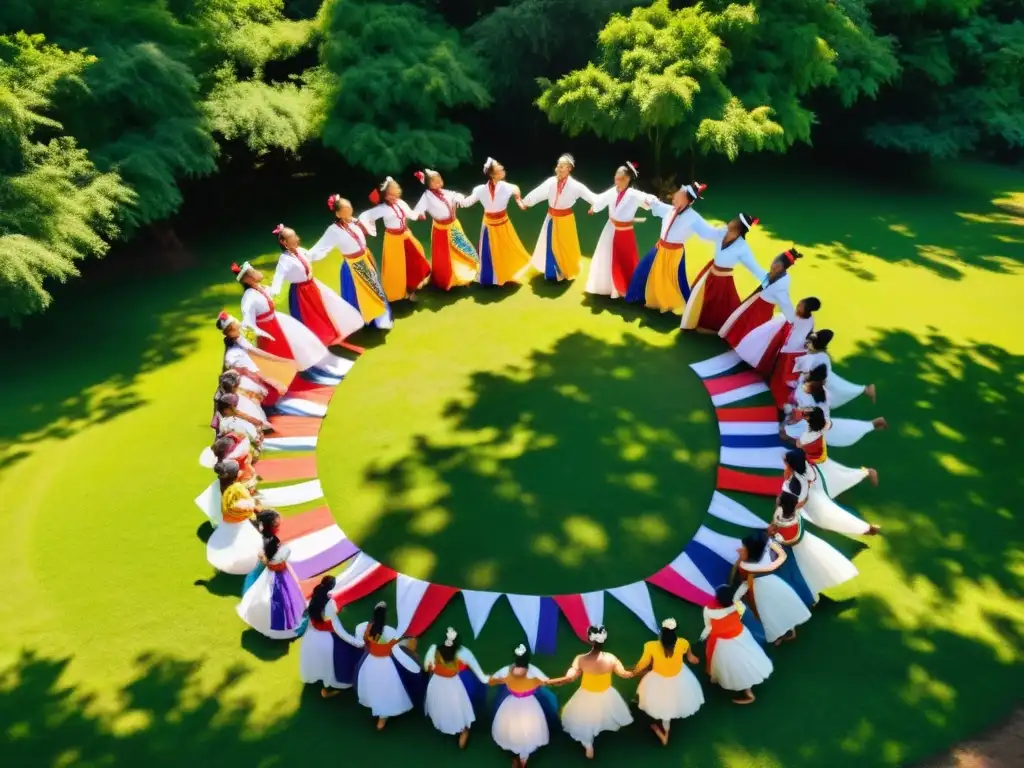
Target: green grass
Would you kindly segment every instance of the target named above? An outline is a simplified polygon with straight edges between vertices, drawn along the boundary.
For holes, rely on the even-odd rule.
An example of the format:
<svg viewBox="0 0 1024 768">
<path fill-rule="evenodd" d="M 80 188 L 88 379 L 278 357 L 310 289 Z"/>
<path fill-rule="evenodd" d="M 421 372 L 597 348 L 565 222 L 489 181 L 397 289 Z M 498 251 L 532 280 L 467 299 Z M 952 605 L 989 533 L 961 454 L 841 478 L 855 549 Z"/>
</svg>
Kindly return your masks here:
<svg viewBox="0 0 1024 768">
<path fill-rule="evenodd" d="M 701 210 L 722 219 L 743 208 L 762 218 L 750 241 L 762 261 L 794 242 L 810 256 L 794 270 L 794 295 L 818 294 L 844 376 L 879 385 L 878 408 L 857 400 L 842 415 L 888 417 L 893 429 L 835 453 L 841 462 L 879 467 L 882 486 L 851 491 L 849 503 L 885 526 L 886 536 L 865 546 L 829 539 L 855 558 L 861 577 L 833 593 L 795 643 L 772 653 L 777 669 L 752 708 L 736 708 L 709 685 L 707 707 L 673 731 L 673 744 L 662 750 L 641 725 L 598 740 L 598 760 L 610 765 L 634 759 L 665 766 L 893 766 L 919 759 L 995 721 L 1019 701 L 1024 634 L 1020 443 L 1024 402 L 1024 341 L 1019 331 L 1024 255 L 1024 177 L 1006 170 L 960 166 L 929 188 L 884 188 L 799 173 L 752 175 L 735 170 L 715 181 Z M 195 459 L 208 438 L 209 406 L 220 350 L 210 319 L 222 308 L 236 309 L 238 292 L 224 273 L 230 260 L 273 258 L 268 225 L 284 217 L 311 242 L 323 228 L 321 180 L 297 182 L 294 210 L 251 212 L 239 225 L 191 240 L 202 266 L 159 278 L 95 280 L 64 293 L 53 311 L 4 343 L 3 425 L 0 429 L 0 517 L 7 533 L 7 588 L 0 609 L 0 713 L 4 758 L 17 766 L 285 765 L 303 758 L 501 765 L 504 758 L 480 727 L 463 755 L 416 714 L 397 719 L 381 737 L 350 695 L 324 702 L 297 682 L 297 647 L 266 642 L 243 629 L 234 612 L 239 581 L 211 575 L 201 541 L 201 517 L 191 501 L 209 480 Z M 714 340 L 677 336 L 670 320 L 584 297 L 579 288 L 533 287 L 425 298 L 386 339 L 368 352 L 339 390 L 322 437 L 321 474 L 338 521 L 370 553 L 422 577 L 471 587 L 515 591 L 575 591 L 640 579 L 678 552 L 698 524 L 712 487 L 714 435 L 709 402 L 686 364 L 718 351 Z M 503 665 L 522 634 L 503 600 L 472 647 L 488 669 Z M 610 598 L 605 602 L 611 649 L 631 664 L 646 633 L 633 616 Z M 658 616 L 675 615 L 691 640 L 700 633 L 699 610 L 652 589 Z M 559 735 L 537 757 L 538 765 L 584 761 L 578 746 Z M 548 673 L 558 673 L 580 646 L 563 623 L 557 657 L 537 659 Z M 454 599 L 425 639 L 432 642 L 448 623 L 468 630 L 461 598 Z M 579 216 L 584 251 L 592 247 L 603 219 Z M 524 240 L 532 245 L 540 213 L 515 218 Z M 345 611 L 353 622 L 366 613 L 376 594 Z M 709 254 L 698 246 L 690 254 L 691 275 Z M 656 236 L 650 223 L 640 230 L 644 243 Z M 475 233 L 478 211 L 463 220 Z M 743 498 L 759 514 L 766 503 Z"/>
</svg>

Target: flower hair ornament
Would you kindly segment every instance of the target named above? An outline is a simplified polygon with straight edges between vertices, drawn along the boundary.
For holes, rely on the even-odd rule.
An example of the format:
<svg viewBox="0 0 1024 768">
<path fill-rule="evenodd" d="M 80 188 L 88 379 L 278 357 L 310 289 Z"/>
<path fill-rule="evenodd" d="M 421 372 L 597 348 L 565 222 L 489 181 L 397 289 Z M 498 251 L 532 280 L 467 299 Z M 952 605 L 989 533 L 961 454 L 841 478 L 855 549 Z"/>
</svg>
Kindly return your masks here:
<svg viewBox="0 0 1024 768">
<path fill-rule="evenodd" d="M 592 643 L 604 643 L 607 639 L 607 631 L 603 626 L 598 628 L 592 628 L 588 635 L 588 640 Z"/>
<path fill-rule="evenodd" d="M 518 657 L 526 656 L 527 651 L 526 646 L 521 643 L 514 649 L 514 655 Z"/>
<path fill-rule="evenodd" d="M 703 193 L 708 186 L 697 181 L 693 181 L 692 183 L 684 186 L 682 188 L 690 197 L 692 200 L 701 199 L 703 198 Z"/>
<path fill-rule="evenodd" d="M 638 164 L 633 161 L 626 161 L 625 166 L 628 170 L 632 176 L 634 180 L 638 179 L 639 175 Z"/>
<path fill-rule="evenodd" d="M 285 225 L 283 223 L 279 223 L 272 231 L 272 235 L 273 234 L 279 237 L 285 229 Z"/>
<path fill-rule="evenodd" d="M 327 206 L 330 211 L 335 212 L 337 204 L 341 198 L 339 194 L 335 193 L 335 194 L 330 195 L 327 201 Z"/>
<path fill-rule="evenodd" d="M 663 621 L 661 627 L 667 630 L 675 631 L 677 627 L 677 621 L 673 618 L 668 618 Z"/>
<path fill-rule="evenodd" d="M 451 627 L 447 627 L 446 634 L 444 644 L 447 647 L 452 647 L 454 643 L 458 636 L 457 631 Z"/>
<path fill-rule="evenodd" d="M 388 606 L 387 605 L 386 601 L 380 601 L 375 605 L 375 609 L 385 608 Z"/>
<path fill-rule="evenodd" d="M 240 282 L 243 278 L 252 268 L 251 264 L 247 261 L 240 266 L 236 263 L 231 263 L 231 270 L 235 276 L 236 281 Z"/>
<path fill-rule="evenodd" d="M 387 176 L 369 195 L 369 200 L 375 205 L 379 204 L 382 199 L 382 195 L 387 189 L 390 184 L 394 182 L 393 177 Z"/>
<path fill-rule="evenodd" d="M 437 175 L 437 172 L 432 169 L 426 168 L 422 170 L 414 172 L 414 176 L 421 184 L 425 185 L 430 177 Z"/>
</svg>

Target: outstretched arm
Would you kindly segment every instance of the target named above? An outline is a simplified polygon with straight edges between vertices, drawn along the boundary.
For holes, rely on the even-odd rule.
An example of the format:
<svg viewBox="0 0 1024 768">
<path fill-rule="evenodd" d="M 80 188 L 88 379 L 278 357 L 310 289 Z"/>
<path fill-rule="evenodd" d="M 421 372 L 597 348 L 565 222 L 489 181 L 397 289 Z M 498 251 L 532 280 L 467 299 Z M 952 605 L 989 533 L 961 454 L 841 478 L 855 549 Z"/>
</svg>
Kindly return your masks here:
<svg viewBox="0 0 1024 768">
<path fill-rule="evenodd" d="M 748 245 L 741 254 L 740 260 L 756 279 L 759 283 L 764 281 L 767 275 L 767 271 L 763 269 L 757 261 Z"/>
<path fill-rule="evenodd" d="M 522 198 L 522 206 L 530 207 L 548 198 L 551 183 L 551 179 L 546 180 Z"/>
<path fill-rule="evenodd" d="M 468 208 L 480 201 L 479 200 L 475 189 L 467 196 L 460 196 L 456 201 L 457 206 L 461 208 Z"/>
<path fill-rule="evenodd" d="M 721 229 L 714 227 L 707 223 L 699 213 L 691 209 L 694 217 L 692 224 L 693 230 L 700 238 L 710 242 L 716 242 L 720 241 L 724 233 Z"/>
</svg>

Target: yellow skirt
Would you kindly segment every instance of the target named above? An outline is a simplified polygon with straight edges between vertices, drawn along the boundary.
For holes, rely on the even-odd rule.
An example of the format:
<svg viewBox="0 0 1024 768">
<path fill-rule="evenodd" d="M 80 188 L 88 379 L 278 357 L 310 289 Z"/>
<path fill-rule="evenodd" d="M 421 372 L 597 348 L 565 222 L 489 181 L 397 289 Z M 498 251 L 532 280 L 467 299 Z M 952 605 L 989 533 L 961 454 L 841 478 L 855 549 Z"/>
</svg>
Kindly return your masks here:
<svg viewBox="0 0 1024 768">
<path fill-rule="evenodd" d="M 433 221 L 431 244 L 431 278 L 434 285 L 443 290 L 448 290 L 453 287 L 471 284 L 476 277 L 478 269 L 478 262 L 476 250 L 466 237 L 460 222 L 457 220 L 446 222 Z"/>
<path fill-rule="evenodd" d="M 530 260 L 530 256 L 520 240 L 507 214 L 495 215 L 485 214 L 480 246 L 480 283 L 486 285 L 502 285 L 508 282 L 516 282 Z"/>
<path fill-rule="evenodd" d="M 382 284 L 388 302 L 398 301 L 406 298 L 424 284 L 430 275 L 430 266 L 427 260 L 422 246 L 409 230 L 397 233 L 387 229 L 384 236 L 382 259 Z"/>
<path fill-rule="evenodd" d="M 543 230 L 532 260 L 534 268 L 544 273 L 546 280 L 556 280 L 573 279 L 578 276 L 582 257 L 574 214 L 570 213 L 564 215 L 551 215 Z"/>
<path fill-rule="evenodd" d="M 634 273 L 627 295 L 627 301 L 643 302 L 647 307 L 661 311 L 682 314 L 686 302 L 685 296 L 688 291 L 685 273 L 685 250 L 682 245 L 668 244 L 660 241 L 642 259 Z"/>
<path fill-rule="evenodd" d="M 364 323 L 368 324 L 388 314 L 389 306 L 375 270 L 370 252 L 367 250 L 357 256 L 343 256 L 341 275 L 342 298 L 357 308 L 362 316 Z"/>
</svg>

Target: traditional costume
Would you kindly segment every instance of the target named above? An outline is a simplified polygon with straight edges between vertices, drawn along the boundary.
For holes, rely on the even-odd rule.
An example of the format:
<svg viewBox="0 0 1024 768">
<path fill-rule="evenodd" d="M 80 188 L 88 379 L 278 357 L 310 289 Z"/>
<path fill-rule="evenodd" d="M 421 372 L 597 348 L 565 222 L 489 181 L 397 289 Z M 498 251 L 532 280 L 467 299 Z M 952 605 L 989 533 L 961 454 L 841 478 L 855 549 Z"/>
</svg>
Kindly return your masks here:
<svg viewBox="0 0 1024 768">
<path fill-rule="evenodd" d="M 711 226 L 690 206 L 681 211 L 671 205 L 662 202 L 652 195 L 648 195 L 646 201 L 653 214 L 663 220 L 659 242 L 640 261 L 627 290 L 626 300 L 665 312 L 682 313 L 684 306 L 690 295 L 690 290 L 686 275 L 685 242 L 695 233 L 704 240 L 715 241 L 720 231 Z M 699 190 L 689 186 L 685 188 L 693 199 L 697 199 L 705 186 L 701 185 Z"/>
<path fill-rule="evenodd" d="M 805 430 L 798 439 L 798 446 L 803 449 L 809 462 L 817 472 L 817 481 L 822 491 L 831 499 L 837 498 L 840 494 L 856 485 L 869 476 L 868 468 L 853 469 L 828 458 L 827 449 L 826 434 L 829 430 L 828 421 L 824 431 Z"/>
<path fill-rule="evenodd" d="M 793 371 L 797 377 L 796 386 L 799 387 L 803 384 L 807 374 L 819 365 L 825 365 L 827 370 L 827 376 L 825 384 L 829 392 L 833 408 L 838 408 L 851 401 L 865 392 L 866 386 L 853 383 L 844 379 L 833 371 L 831 360 L 827 352 L 820 350 L 806 353 L 795 359 L 793 365 Z"/>
<path fill-rule="evenodd" d="M 287 561 L 290 555 L 290 548 L 279 544 L 270 559 L 263 558 L 246 581 L 251 581 L 236 609 L 239 617 L 253 628 L 270 639 L 290 639 L 296 637 L 302 622 L 306 603 L 298 580 Z"/>
<path fill-rule="evenodd" d="M 525 762 L 537 749 L 548 744 L 550 731 L 549 723 L 558 721 L 557 701 L 551 691 L 543 686 L 547 678 L 535 665 L 529 664 L 526 676 L 511 676 L 511 667 L 506 667 L 492 675 L 491 682 L 500 681 L 501 685 L 493 702 L 492 739 L 501 749 L 512 753 Z M 525 647 L 519 646 L 517 655 L 525 655 Z"/>
<path fill-rule="evenodd" d="M 246 575 L 256 567 L 263 544 L 262 537 L 250 521 L 256 509 L 255 500 L 243 483 L 237 481 L 226 487 L 221 496 L 221 513 L 222 521 L 213 532 L 207 543 L 207 560 L 214 568 L 224 573 L 239 575 Z"/>
<path fill-rule="evenodd" d="M 245 339 L 241 337 L 234 340 L 226 339 L 226 343 L 223 361 L 223 372 L 233 371 L 239 374 L 240 378 L 239 388 L 252 392 L 260 392 L 266 389 L 266 394 L 262 396 L 261 404 L 268 407 L 273 405 L 279 397 L 283 388 L 276 384 L 264 378 L 249 353 L 255 348 Z"/>
<path fill-rule="evenodd" d="M 336 221 L 325 230 L 324 234 L 311 250 L 311 254 L 329 253 L 336 249 L 342 256 L 340 271 L 340 288 L 342 299 L 358 309 L 365 325 L 371 324 L 380 329 L 391 329 L 393 325 L 391 309 L 377 274 L 375 264 L 367 242 L 367 235 L 373 235 L 377 232 L 373 223 L 365 224 L 357 220 L 350 222 Z M 333 196 L 328 205 L 333 208 Z"/>
<path fill-rule="evenodd" d="M 299 657 L 301 681 L 306 684 L 321 683 L 325 689 L 347 689 L 352 687 L 355 677 L 355 669 L 362 655 L 361 649 L 344 640 L 335 629 L 335 621 L 340 625 L 337 615 L 338 610 L 334 599 L 328 599 L 320 615 L 310 614 L 307 628 L 302 637 Z"/>
<path fill-rule="evenodd" d="M 646 195 L 632 187 L 627 187 L 620 191 L 614 186 L 597 196 L 592 206 L 594 214 L 608 208 L 608 221 L 603 229 L 594 252 L 587 281 L 586 289 L 588 293 L 619 298 L 625 296 L 639 260 L 637 243 L 634 228 L 634 219 L 638 207 L 645 204 Z M 631 173 L 636 177 L 635 164 L 628 163 Z"/>
<path fill-rule="evenodd" d="M 667 653 L 661 640 L 652 640 L 644 644 L 643 654 L 636 666 L 637 670 L 650 666 L 651 670 L 643 676 L 638 686 L 639 708 L 656 721 L 669 721 L 688 717 L 696 713 L 705 701 L 701 686 L 694 673 L 684 664 L 684 658 L 690 650 L 690 643 L 682 638 L 677 638 L 671 654 Z M 672 621 L 670 628 L 675 629 L 674 620 L 667 620 Z"/>
<path fill-rule="evenodd" d="M 763 278 L 759 287 L 728 317 L 719 330 L 719 336 L 727 341 L 748 364 L 766 376 L 770 374 L 776 358 L 788 335 L 787 325 L 796 322 L 797 318 L 790 296 L 790 277 L 787 270 L 774 280 L 768 274 Z M 772 322 L 776 307 L 782 316 Z M 783 255 L 791 258 L 790 251 Z"/>
<path fill-rule="evenodd" d="M 355 671 L 355 682 L 359 704 L 370 709 L 375 717 L 385 719 L 403 714 L 413 709 L 415 703 L 421 700 L 423 692 L 422 673 L 419 662 L 407 648 L 400 644 L 401 638 L 397 630 L 385 625 L 379 635 L 371 634 L 372 626 L 370 622 L 363 622 L 356 627 L 353 635 L 349 635 L 339 621 L 333 621 L 334 630 L 349 644 L 365 649 Z"/>
<path fill-rule="evenodd" d="M 544 220 L 531 260 L 532 267 L 545 275 L 545 279 L 557 281 L 574 279 L 579 273 L 582 255 L 572 206 L 581 198 L 592 206 L 597 198 L 587 187 L 570 175 L 561 180 L 556 176 L 551 177 L 525 196 L 522 201 L 527 207 L 532 206 L 543 200 L 548 200 L 548 212 Z M 573 157 L 564 154 L 559 160 L 574 165 Z"/>
<path fill-rule="evenodd" d="M 741 584 L 735 593 L 734 601 L 727 605 L 717 604 L 703 608 L 704 626 L 701 639 L 706 641 L 706 667 L 711 681 L 729 691 L 746 691 L 767 679 L 773 673 L 773 664 L 764 651 L 745 627 L 742 620 L 745 607 L 739 602 L 747 591 L 747 584 Z"/>
<path fill-rule="evenodd" d="M 816 407 L 822 410 L 831 425 L 828 432 L 828 442 L 833 447 L 847 447 L 855 444 L 865 435 L 876 430 L 875 421 L 843 418 L 832 418 L 830 414 L 832 405 L 830 391 L 825 387 L 825 400 L 820 402 L 815 399 L 813 394 L 807 391 L 806 386 L 798 386 L 792 393 L 790 402 L 787 406 L 788 414 L 784 423 L 785 431 L 790 438 L 796 440 L 808 429 L 806 421 L 803 417 L 803 412 Z"/>
<path fill-rule="evenodd" d="M 769 541 L 761 557 L 756 560 L 738 561 L 734 566 L 734 578 L 742 579 L 748 586 L 747 598 L 764 627 L 767 642 L 775 642 L 812 617 L 804 602 L 790 584 L 772 571 L 779 567 L 773 560 L 773 542 Z M 782 552 L 781 557 L 787 556 Z"/>
<path fill-rule="evenodd" d="M 486 695 L 487 677 L 482 671 L 474 655 L 467 648 L 459 647 L 451 661 L 445 661 L 436 646 L 431 646 L 425 655 L 424 670 L 432 674 L 426 688 L 424 711 L 436 729 L 446 735 L 457 735 L 470 728 L 476 718 L 474 706 L 481 705 Z M 445 643 L 454 642 L 456 638 L 454 630 L 448 629 Z"/>
<path fill-rule="evenodd" d="M 461 194 L 442 188 L 426 190 L 412 211 L 412 215 L 417 218 L 429 213 L 432 219 L 431 242 L 431 281 L 438 288 L 447 291 L 456 286 L 468 285 L 476 279 L 479 269 L 479 258 L 476 250 L 466 236 L 455 212 L 465 197 Z M 416 175 L 422 183 L 427 183 L 436 172 L 426 169 Z"/>
<path fill-rule="evenodd" d="M 375 206 L 359 215 L 359 221 L 368 227 L 381 218 L 385 227 L 382 256 L 381 281 L 387 300 L 393 302 L 406 299 L 426 283 L 430 275 L 431 267 L 425 256 L 423 247 L 408 228 L 409 218 L 417 218 L 409 206 L 402 198 L 391 202 L 381 202 L 381 195 L 394 180 L 389 176 L 381 188 L 373 191 L 369 198 Z"/>
<path fill-rule="evenodd" d="M 791 396 L 799 374 L 794 369 L 796 361 L 805 355 L 807 338 L 814 330 L 815 321 L 813 316 L 805 318 L 796 318 L 792 323 L 788 323 L 777 317 L 752 332 L 743 342 L 751 344 L 752 349 L 737 353 L 746 360 L 755 354 L 758 342 L 765 339 L 766 349 L 758 366 L 760 372 L 766 371 L 771 364 L 768 384 L 773 398 L 778 408 L 783 408 Z M 773 359 L 771 355 L 771 347 L 776 341 L 780 342 L 778 353 Z"/>
<path fill-rule="evenodd" d="M 289 313 L 304 325 L 325 345 L 335 344 L 363 327 L 363 321 L 359 311 L 314 276 L 311 254 L 299 246 L 293 251 L 283 251 L 280 256 L 270 290 L 270 295 L 276 297 L 282 289 L 285 281 L 289 282 Z M 327 254 L 318 254 L 318 260 Z"/>
<path fill-rule="evenodd" d="M 723 325 L 739 307 L 741 303 L 733 275 L 734 266 L 741 263 L 760 283 L 766 279 L 767 273 L 757 262 L 745 237 L 746 233 L 758 223 L 758 219 L 739 213 L 741 233 L 729 243 L 724 243 L 728 233 L 727 229 L 719 229 L 713 259 L 707 263 L 698 275 L 686 300 L 680 327 L 684 330 L 700 329 L 717 333 Z"/>
<path fill-rule="evenodd" d="M 612 686 L 613 671 L 624 672 L 618 658 L 601 651 L 598 658 L 604 657 L 615 666 L 607 672 L 589 672 L 581 669 L 578 656 L 566 674 L 571 677 L 580 676 L 580 686 L 562 709 L 562 726 L 569 736 L 583 745 L 588 751 L 592 749 L 594 740 L 602 732 L 615 731 L 634 722 L 629 708 L 619 692 Z M 592 627 L 588 638 L 593 643 L 604 643 L 608 633 L 602 628 L 596 633 Z"/>
<path fill-rule="evenodd" d="M 798 500 L 797 506 L 803 518 L 822 529 L 836 532 L 851 537 L 871 534 L 872 526 L 828 497 L 822 487 L 818 473 L 813 464 L 808 463 L 806 473 L 796 473 L 789 466 L 785 470 L 781 492 L 790 492 L 797 496 Z"/>
<path fill-rule="evenodd" d="M 800 515 L 796 514 L 791 517 L 785 517 L 781 508 L 777 508 L 773 520 L 777 539 L 793 556 L 805 583 L 812 593 L 816 602 L 822 591 L 843 583 L 859 575 L 856 566 L 836 549 L 820 538 L 805 530 Z"/>
</svg>

